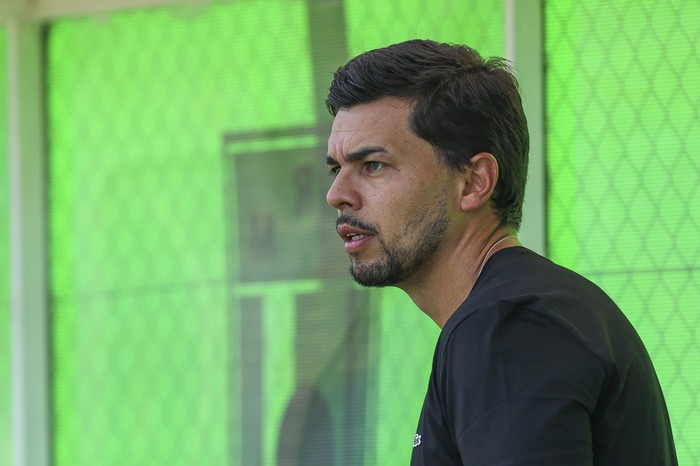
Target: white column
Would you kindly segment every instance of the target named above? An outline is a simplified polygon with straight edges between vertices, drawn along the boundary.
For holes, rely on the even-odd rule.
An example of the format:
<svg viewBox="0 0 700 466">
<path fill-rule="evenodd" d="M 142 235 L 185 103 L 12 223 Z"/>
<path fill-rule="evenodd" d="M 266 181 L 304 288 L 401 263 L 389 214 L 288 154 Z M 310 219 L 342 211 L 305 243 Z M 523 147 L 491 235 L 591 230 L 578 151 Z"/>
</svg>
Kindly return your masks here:
<svg viewBox="0 0 700 466">
<path fill-rule="evenodd" d="M 46 466 L 50 465 L 48 359 L 46 253 L 45 172 L 41 38 L 40 24 L 27 19 L 17 10 L 15 16 L 5 16 L 4 22 L 7 34 L 7 66 L 9 125 L 9 136 L 10 262 L 10 279 L 12 410 L 13 462 L 14 466 Z"/>
<path fill-rule="evenodd" d="M 530 133 L 530 155 L 529 172 L 523 214 L 523 221 L 519 237 L 524 245 L 542 254 L 546 254 L 546 185 L 544 103 L 544 90 L 543 9 L 542 0 L 505 0 L 505 32 L 506 58 L 512 62 L 519 82 Z"/>
</svg>

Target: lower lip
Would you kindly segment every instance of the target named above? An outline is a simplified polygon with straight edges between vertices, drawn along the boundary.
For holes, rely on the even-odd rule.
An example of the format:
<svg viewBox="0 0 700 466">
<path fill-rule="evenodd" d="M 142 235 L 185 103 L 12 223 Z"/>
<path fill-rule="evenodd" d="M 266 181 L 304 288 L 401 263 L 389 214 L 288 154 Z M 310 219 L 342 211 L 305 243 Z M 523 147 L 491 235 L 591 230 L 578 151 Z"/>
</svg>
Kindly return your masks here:
<svg viewBox="0 0 700 466">
<path fill-rule="evenodd" d="M 373 235 L 362 239 L 356 240 L 351 241 L 344 243 L 344 248 L 346 252 L 350 254 L 355 253 L 365 247 L 365 245 L 373 239 Z"/>
</svg>

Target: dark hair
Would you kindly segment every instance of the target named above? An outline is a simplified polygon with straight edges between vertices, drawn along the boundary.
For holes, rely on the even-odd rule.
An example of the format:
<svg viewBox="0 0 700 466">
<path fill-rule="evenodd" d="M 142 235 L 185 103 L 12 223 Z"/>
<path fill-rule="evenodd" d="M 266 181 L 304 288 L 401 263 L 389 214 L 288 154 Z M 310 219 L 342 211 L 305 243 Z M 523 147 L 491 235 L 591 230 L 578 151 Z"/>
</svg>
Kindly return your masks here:
<svg viewBox="0 0 700 466">
<path fill-rule="evenodd" d="M 441 43 L 428 40 L 412 40 L 362 53 L 337 70 L 334 76 L 326 103 L 331 114 L 335 116 L 339 110 L 387 97 L 405 97 L 415 105 L 408 120 L 411 130 L 434 147 L 440 159 L 450 168 L 459 169 L 470 166 L 472 156 L 481 152 L 490 152 L 499 163 L 499 177 L 491 202 L 503 225 L 520 226 L 527 173 L 529 137 L 517 82 L 505 60 L 500 58 L 483 59 L 477 51 L 466 46 Z"/>
</svg>

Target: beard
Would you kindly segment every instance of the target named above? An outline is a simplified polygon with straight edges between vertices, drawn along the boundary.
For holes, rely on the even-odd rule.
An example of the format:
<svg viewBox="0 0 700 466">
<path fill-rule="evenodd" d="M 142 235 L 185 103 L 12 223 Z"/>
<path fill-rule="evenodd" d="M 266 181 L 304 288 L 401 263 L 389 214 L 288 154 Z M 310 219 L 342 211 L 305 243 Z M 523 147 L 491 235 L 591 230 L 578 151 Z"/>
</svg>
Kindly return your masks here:
<svg viewBox="0 0 700 466">
<path fill-rule="evenodd" d="M 392 286 L 404 281 L 424 266 L 435 252 L 445 240 L 449 223 L 444 196 L 437 203 L 423 207 L 410 222 L 406 224 L 401 233 L 390 238 L 375 236 L 382 248 L 382 254 L 377 258 L 370 261 L 351 256 L 350 272 L 353 278 L 358 284 L 368 287 L 379 287 Z M 370 231 L 376 232 L 375 228 L 357 221 L 353 222 L 344 221 Z"/>
</svg>

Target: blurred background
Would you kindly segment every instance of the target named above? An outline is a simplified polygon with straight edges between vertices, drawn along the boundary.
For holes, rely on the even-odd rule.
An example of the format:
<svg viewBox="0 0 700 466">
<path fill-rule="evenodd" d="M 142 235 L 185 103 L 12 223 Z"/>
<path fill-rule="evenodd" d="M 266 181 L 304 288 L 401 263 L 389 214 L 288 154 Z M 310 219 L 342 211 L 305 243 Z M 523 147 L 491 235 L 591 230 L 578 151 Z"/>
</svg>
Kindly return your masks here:
<svg viewBox="0 0 700 466">
<path fill-rule="evenodd" d="M 356 53 L 415 37 L 470 44 L 485 55 L 511 58 L 521 83 L 533 140 L 531 168 L 522 237 L 526 245 L 596 281 L 624 310 L 648 346 L 667 399 L 681 465 L 700 465 L 700 3 L 696 0 L 245 0 L 216 1 L 120 0 L 2 0 L 0 7 L 0 464 L 19 466 L 169 465 L 407 465 L 439 328 L 397 290 L 360 290 L 347 275 L 348 263 L 334 229 L 334 211 L 325 205 L 325 146 L 331 120 L 323 102 L 333 71 Z"/>
</svg>

